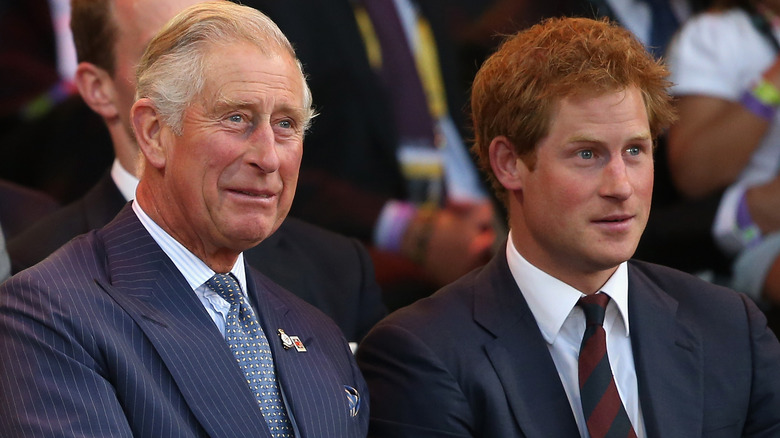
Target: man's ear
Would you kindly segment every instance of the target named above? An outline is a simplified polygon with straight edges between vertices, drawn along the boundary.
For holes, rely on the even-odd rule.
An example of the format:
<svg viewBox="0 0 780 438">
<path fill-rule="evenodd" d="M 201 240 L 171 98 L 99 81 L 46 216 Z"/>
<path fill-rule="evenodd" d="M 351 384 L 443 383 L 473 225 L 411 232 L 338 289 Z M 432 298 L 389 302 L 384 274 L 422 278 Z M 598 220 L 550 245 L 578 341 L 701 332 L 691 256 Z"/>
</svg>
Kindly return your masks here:
<svg viewBox="0 0 780 438">
<path fill-rule="evenodd" d="M 164 140 L 164 125 L 159 113 L 151 100 L 147 98 L 137 100 L 131 109 L 130 118 L 137 143 L 146 160 L 147 164 L 157 168 L 164 168 L 166 159 Z"/>
<path fill-rule="evenodd" d="M 119 114 L 116 104 L 116 93 L 113 80 L 108 72 L 97 66 L 91 63 L 86 62 L 82 62 L 78 64 L 75 76 L 75 82 L 81 96 L 91 109 L 106 119 L 117 118 Z"/>
<path fill-rule="evenodd" d="M 490 163 L 494 174 L 503 187 L 510 191 L 522 190 L 524 178 L 529 171 L 528 167 L 516 152 L 514 144 L 505 136 L 498 136 L 493 139 L 489 146 L 489 153 Z"/>
</svg>

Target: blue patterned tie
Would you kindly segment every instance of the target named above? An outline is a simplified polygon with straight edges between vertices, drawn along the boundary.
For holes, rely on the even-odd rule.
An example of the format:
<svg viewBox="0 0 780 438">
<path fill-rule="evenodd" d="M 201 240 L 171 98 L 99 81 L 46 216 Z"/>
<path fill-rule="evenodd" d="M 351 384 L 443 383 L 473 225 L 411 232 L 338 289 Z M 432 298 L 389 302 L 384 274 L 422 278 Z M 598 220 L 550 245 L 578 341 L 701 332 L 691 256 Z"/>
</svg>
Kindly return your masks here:
<svg viewBox="0 0 780 438">
<path fill-rule="evenodd" d="M 278 438 L 290 438 L 294 436 L 285 408 L 281 399 L 275 376 L 273 359 L 267 339 L 253 310 L 246 302 L 236 279 L 230 274 L 216 274 L 207 281 L 207 285 L 229 303 L 230 307 L 226 319 L 226 339 L 246 377 L 249 386 L 256 398 L 273 437 Z"/>
</svg>

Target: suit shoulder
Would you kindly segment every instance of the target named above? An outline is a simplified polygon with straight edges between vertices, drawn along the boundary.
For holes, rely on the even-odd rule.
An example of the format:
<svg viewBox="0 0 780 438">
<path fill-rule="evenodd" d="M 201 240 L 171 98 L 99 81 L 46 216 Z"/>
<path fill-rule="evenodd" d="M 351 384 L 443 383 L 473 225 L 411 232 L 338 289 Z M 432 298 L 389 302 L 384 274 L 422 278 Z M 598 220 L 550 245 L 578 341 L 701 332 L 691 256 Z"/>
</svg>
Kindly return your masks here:
<svg viewBox="0 0 780 438">
<path fill-rule="evenodd" d="M 71 284 L 77 284 L 83 281 L 91 281 L 95 278 L 105 276 L 103 268 L 104 264 L 99 253 L 95 230 L 76 237 L 55 250 L 49 255 L 44 255 L 43 260 L 16 275 L 23 276 L 29 279 L 37 279 L 44 282 L 55 281 L 62 285 Z"/>
<path fill-rule="evenodd" d="M 292 217 L 287 217 L 284 222 L 277 232 L 281 233 L 286 238 L 298 241 L 304 241 L 310 244 L 319 245 L 323 247 L 329 247 L 339 249 L 349 248 L 354 247 L 357 241 L 353 238 L 343 235 L 308 222 Z"/>
<path fill-rule="evenodd" d="M 22 233 L 8 242 L 8 251 L 13 263 L 15 272 L 25 269 L 39 262 L 76 236 L 89 231 L 83 209 L 83 202 L 77 201 L 61 208 L 37 221 Z"/>
<path fill-rule="evenodd" d="M 463 326 L 463 322 L 473 320 L 474 298 L 478 274 L 482 269 L 478 269 L 440 289 L 431 295 L 393 312 L 377 325 L 390 325 L 397 326 L 418 334 L 437 331 L 443 328 L 459 326 Z"/>
<path fill-rule="evenodd" d="M 332 319 L 319 309 L 301 298 L 276 282 L 268 276 L 251 266 L 247 266 L 251 277 L 250 277 L 255 284 L 256 290 L 266 292 L 298 314 L 303 315 L 313 323 L 319 324 L 323 324 L 329 327 L 332 326 L 335 330 L 340 331 Z"/>
<path fill-rule="evenodd" d="M 642 261 L 632 260 L 629 263 L 629 278 L 636 278 L 643 279 L 656 285 L 668 292 L 685 294 L 692 291 L 699 293 L 736 295 L 736 292 L 726 287 L 709 282 L 692 274 L 688 273 L 669 267 Z"/>
<path fill-rule="evenodd" d="M 635 287 L 647 290 L 656 290 L 675 300 L 679 306 L 678 311 L 682 315 L 687 315 L 700 321 L 711 320 L 724 322 L 736 318 L 740 321 L 748 311 L 747 307 L 755 307 L 751 300 L 746 296 L 726 287 L 709 282 L 694 275 L 668 267 L 645 262 L 631 261 L 629 265 L 629 288 Z"/>
</svg>

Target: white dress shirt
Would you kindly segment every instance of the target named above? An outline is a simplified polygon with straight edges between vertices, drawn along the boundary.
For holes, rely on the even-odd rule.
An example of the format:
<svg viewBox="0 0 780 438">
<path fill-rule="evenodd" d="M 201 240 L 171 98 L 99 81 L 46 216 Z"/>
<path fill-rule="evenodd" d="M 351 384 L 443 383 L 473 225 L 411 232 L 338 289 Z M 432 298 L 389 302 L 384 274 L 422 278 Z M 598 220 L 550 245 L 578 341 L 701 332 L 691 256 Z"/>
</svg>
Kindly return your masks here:
<svg viewBox="0 0 780 438">
<path fill-rule="evenodd" d="M 135 193 L 139 180 L 139 179 L 124 168 L 120 163 L 118 159 L 114 159 L 110 173 L 112 179 L 115 184 L 126 201 L 129 201 L 135 199 Z"/>
<path fill-rule="evenodd" d="M 143 210 L 137 202 L 133 202 L 132 207 L 140 221 L 145 228 L 186 279 L 224 338 L 225 334 L 225 324 L 230 304 L 205 283 L 216 273 L 211 268 L 177 241 L 151 219 Z M 245 298 L 245 304 L 252 307 L 247 298 L 247 285 L 243 254 L 240 253 L 236 262 L 230 271 L 236 278 L 241 288 L 241 291 Z M 293 436 L 301 436 L 295 419 L 290 409 L 286 394 L 280 381 L 279 383 L 280 393 L 293 429 Z"/>
<path fill-rule="evenodd" d="M 212 269 L 155 223 L 143 210 L 137 202 L 133 202 L 132 207 L 142 224 L 185 278 L 224 337 L 225 333 L 225 321 L 230 308 L 230 304 L 205 284 L 216 273 Z M 242 252 L 230 272 L 234 274 L 240 285 L 243 293 L 246 298 L 246 276 Z"/>
<path fill-rule="evenodd" d="M 586 326 L 584 313 L 576 304 L 584 294 L 571 286 L 551 276 L 529 263 L 514 247 L 510 231 L 506 252 L 509 268 L 535 319 L 547 344 L 575 417 L 582 438 L 589 437 L 580 399 L 578 376 L 578 359 L 581 342 Z M 638 438 L 646 437 L 638 394 L 636 373 L 631 345 L 628 316 L 628 278 L 627 265 L 624 261 L 600 290 L 611 298 L 606 310 L 604 325 L 607 337 L 607 351 L 617 388 Z"/>
</svg>

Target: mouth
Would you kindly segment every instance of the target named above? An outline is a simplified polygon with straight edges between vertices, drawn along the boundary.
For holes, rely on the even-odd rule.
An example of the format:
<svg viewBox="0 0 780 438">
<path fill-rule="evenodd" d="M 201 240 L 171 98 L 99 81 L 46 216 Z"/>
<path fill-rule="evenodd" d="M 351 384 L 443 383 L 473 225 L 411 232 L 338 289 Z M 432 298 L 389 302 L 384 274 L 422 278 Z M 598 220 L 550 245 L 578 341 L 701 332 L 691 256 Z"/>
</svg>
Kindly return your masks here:
<svg viewBox="0 0 780 438">
<path fill-rule="evenodd" d="M 231 190 L 232 192 L 240 194 L 246 196 L 262 198 L 270 198 L 274 196 L 273 194 L 269 193 L 260 193 L 252 191 L 242 190 Z"/>
<path fill-rule="evenodd" d="M 618 216 L 611 216 L 596 220 L 596 222 L 604 222 L 611 223 L 609 222 L 616 223 L 623 222 L 629 220 L 633 218 L 633 216 L 627 215 L 620 215 Z"/>
<path fill-rule="evenodd" d="M 614 226 L 618 226 L 625 225 L 631 222 L 635 217 L 634 215 L 618 214 L 620 215 L 612 215 L 600 218 L 593 221 L 596 225 Z"/>
<path fill-rule="evenodd" d="M 265 190 L 243 189 L 235 189 L 228 189 L 227 191 L 232 194 L 237 195 L 244 199 L 265 200 L 272 199 L 276 197 L 279 191 Z"/>
</svg>

